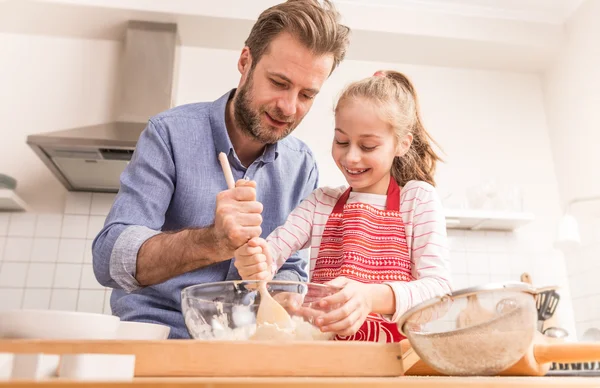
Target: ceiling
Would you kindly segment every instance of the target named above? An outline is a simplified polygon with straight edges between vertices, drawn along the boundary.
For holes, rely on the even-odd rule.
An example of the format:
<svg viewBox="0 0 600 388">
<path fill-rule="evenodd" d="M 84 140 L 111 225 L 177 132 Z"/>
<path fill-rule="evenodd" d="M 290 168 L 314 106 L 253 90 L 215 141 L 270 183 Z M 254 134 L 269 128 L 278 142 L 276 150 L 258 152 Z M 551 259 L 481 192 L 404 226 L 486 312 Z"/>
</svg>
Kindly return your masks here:
<svg viewBox="0 0 600 388">
<path fill-rule="evenodd" d="M 454 14 L 468 16 L 501 19 L 507 19 L 534 22 L 562 24 L 585 0 L 334 0 L 335 3 L 343 3 L 381 7 L 389 7 Z"/>
</svg>

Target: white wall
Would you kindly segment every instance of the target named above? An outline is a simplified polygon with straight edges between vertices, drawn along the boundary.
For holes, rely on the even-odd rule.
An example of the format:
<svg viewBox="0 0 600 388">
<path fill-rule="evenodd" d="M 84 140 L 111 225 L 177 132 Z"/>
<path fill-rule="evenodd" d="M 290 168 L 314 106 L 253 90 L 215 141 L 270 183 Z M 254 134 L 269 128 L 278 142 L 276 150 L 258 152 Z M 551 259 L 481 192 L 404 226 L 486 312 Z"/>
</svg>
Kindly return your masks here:
<svg viewBox="0 0 600 388">
<path fill-rule="evenodd" d="M 121 44 L 113 41 L 88 40 L 13 34 L 0 34 L 0 115 L 3 119 L 0 125 L 0 173 L 7 174 L 17 179 L 17 192 L 35 211 L 48 212 L 62 212 L 66 190 L 48 171 L 40 160 L 26 143 L 26 135 L 104 122 L 113 117 L 113 96 Z"/>
<path fill-rule="evenodd" d="M 556 62 L 545 75 L 544 81 L 551 147 L 554 157 L 561 201 L 564 204 L 576 198 L 600 195 L 600 153 L 598 149 L 600 142 L 600 55 L 600 47 L 595 40 L 600 34 L 600 1 L 588 0 L 579 8 L 566 25 L 566 43 L 559 55 Z M 595 285 L 600 264 L 598 257 L 600 250 L 600 201 L 576 204 L 571 208 L 579 221 L 582 238 L 582 249 L 566 252 L 573 293 L 575 312 L 580 334 L 590 327 L 600 327 L 600 287 Z"/>
<path fill-rule="evenodd" d="M 551 248 L 555 228 L 560 211 L 557 187 L 543 103 L 542 85 L 538 75 L 357 61 L 347 60 L 327 83 L 306 120 L 294 133 L 309 144 L 316 153 L 321 172 L 321 184 L 334 185 L 343 183 L 343 177 L 330 160 L 329 149 L 332 136 L 332 112 L 335 96 L 346 82 L 373 74 L 376 69 L 393 68 L 402 71 L 412 78 L 420 95 L 425 125 L 444 148 L 446 163 L 440 166 L 437 176 L 440 191 L 447 206 L 460 206 L 466 189 L 493 178 L 500 187 L 521 186 L 524 194 L 524 210 L 535 213 L 536 221 L 512 233 L 470 232 L 451 232 L 453 270 L 458 287 L 500 280 L 517 280 L 523 271 L 531 272 L 535 284 L 567 284 L 562 255 Z M 0 156 L 0 166 L 23 182 L 21 195 L 36 207 L 30 218 L 14 214 L 5 219 L 5 233 L 0 226 L 0 248 L 4 253 L 0 258 L 0 277 L 13 278 L 5 273 L 15 261 L 26 261 L 28 267 L 20 266 L 20 271 L 28 271 L 24 283 L 0 285 L 0 289 L 21 290 L 26 294 L 30 286 L 27 282 L 40 258 L 27 250 L 15 259 L 14 250 L 29 249 L 15 238 L 29 239 L 37 244 L 36 225 L 50 212 L 62 220 L 71 220 L 71 204 L 62 210 L 63 190 L 32 152 L 23 145 L 26 133 L 104 121 L 110 116 L 111 99 L 119 45 L 114 43 L 24 36 L 3 36 L 18 54 L 26 44 L 40 57 L 53 55 L 51 60 L 30 62 L 28 67 L 21 67 L 15 56 L 3 57 L 3 68 L 15 69 L 9 81 L 18 97 L 2 97 L 2 107 L 7 100 L 16 109 L 9 118 L 24 124 L 11 127 L 2 151 L 9 154 Z M 181 51 L 177 104 L 215 99 L 237 84 L 239 76 L 236 69 L 237 51 L 184 47 Z M 562 292 L 558 324 L 574 333 L 567 287 Z M 95 65 L 93 73 L 81 74 L 81 64 L 86 55 L 93 55 Z M 40 114 L 29 115 L 28 102 L 42 99 L 46 104 Z M 95 80 L 91 93 L 81 92 L 82 84 Z M 43 83 L 50 89 L 40 91 L 32 85 Z M 88 224 L 85 237 L 77 237 L 89 242 L 91 230 Z M 34 186 L 35 182 L 45 182 L 43 193 Z M 58 266 L 63 259 L 58 255 L 51 262 Z M 76 98 L 65 90 L 79 91 Z M 81 280 L 86 272 L 90 267 L 82 267 Z M 47 289 L 54 289 L 54 283 L 46 284 Z M 56 59 L 62 55 L 73 60 Z M 59 235 L 52 239 L 72 238 Z M 101 223 L 97 214 L 94 223 Z"/>
</svg>

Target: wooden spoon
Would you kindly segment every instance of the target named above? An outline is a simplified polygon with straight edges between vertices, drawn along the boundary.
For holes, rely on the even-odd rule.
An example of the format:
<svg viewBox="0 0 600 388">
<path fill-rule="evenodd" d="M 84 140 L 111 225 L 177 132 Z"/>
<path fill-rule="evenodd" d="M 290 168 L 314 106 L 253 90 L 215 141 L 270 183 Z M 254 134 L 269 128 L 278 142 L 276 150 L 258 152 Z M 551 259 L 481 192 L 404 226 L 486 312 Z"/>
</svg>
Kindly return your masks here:
<svg viewBox="0 0 600 388">
<path fill-rule="evenodd" d="M 524 274 L 523 272 L 520 278 L 521 282 L 523 282 L 531 285 L 532 283 L 532 282 L 531 278 L 529 274 L 525 272 Z"/>
<path fill-rule="evenodd" d="M 277 325 L 278 328 L 283 329 L 293 328 L 294 326 L 290 316 L 283 306 L 282 306 L 272 297 L 267 289 L 266 281 L 261 281 L 259 284 L 259 291 L 261 299 L 256 318 L 257 325 L 271 324 Z"/>
<path fill-rule="evenodd" d="M 259 291 L 261 299 L 256 318 L 257 325 L 272 324 L 277 325 L 279 329 L 292 328 L 293 326 L 292 319 L 285 309 L 270 295 L 265 281 L 261 281 L 259 284 Z M 225 153 L 221 152 L 218 156 L 228 188 L 232 190 L 235 186 L 235 183 L 230 166 Z"/>
</svg>

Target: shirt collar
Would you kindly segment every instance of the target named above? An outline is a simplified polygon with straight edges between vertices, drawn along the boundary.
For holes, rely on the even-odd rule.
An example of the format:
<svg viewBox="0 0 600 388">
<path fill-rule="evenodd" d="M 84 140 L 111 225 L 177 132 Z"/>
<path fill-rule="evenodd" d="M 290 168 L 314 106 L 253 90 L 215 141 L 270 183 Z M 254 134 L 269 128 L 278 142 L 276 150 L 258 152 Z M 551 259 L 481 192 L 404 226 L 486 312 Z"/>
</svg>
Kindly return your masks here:
<svg viewBox="0 0 600 388">
<path fill-rule="evenodd" d="M 234 96 L 236 89 L 232 89 L 212 103 L 210 110 L 210 120 L 215 148 L 217 155 L 221 152 L 224 152 L 227 156 L 234 150 L 226 128 L 225 118 L 227 103 Z M 267 145 L 263 153 L 257 160 L 266 163 L 273 162 L 278 156 L 278 142 L 273 144 Z"/>
</svg>

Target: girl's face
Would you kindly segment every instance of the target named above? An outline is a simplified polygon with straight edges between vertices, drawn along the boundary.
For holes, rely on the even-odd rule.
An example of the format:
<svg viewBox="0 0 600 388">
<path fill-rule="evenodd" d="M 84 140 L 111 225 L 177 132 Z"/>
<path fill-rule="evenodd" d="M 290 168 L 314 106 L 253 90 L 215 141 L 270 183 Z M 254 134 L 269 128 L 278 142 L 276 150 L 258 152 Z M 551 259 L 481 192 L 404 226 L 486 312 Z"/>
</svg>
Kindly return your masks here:
<svg viewBox="0 0 600 388">
<path fill-rule="evenodd" d="M 391 125 L 380 118 L 373 103 L 364 99 L 350 99 L 339 106 L 335 115 L 335 133 L 332 148 L 332 155 L 338 167 L 344 175 L 349 185 L 357 192 L 380 194 L 386 194 L 391 174 L 390 170 L 395 157 L 404 155 L 410 146 L 413 136 L 409 134 L 398 143 Z"/>
</svg>

